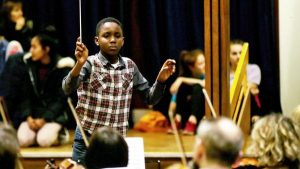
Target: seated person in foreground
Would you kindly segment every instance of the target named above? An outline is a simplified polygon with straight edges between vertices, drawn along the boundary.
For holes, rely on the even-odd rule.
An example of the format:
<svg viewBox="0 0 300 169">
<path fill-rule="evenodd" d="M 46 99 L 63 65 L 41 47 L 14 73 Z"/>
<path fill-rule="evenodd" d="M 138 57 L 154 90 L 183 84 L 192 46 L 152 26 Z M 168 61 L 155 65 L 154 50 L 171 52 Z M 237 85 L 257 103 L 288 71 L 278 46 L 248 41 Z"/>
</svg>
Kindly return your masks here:
<svg viewBox="0 0 300 169">
<path fill-rule="evenodd" d="M 231 120 L 224 117 L 222 117 L 215 119 L 209 119 L 201 121 L 198 127 L 197 131 L 196 142 L 194 150 L 194 154 L 193 158 L 194 164 L 193 168 L 197 166 L 204 169 L 207 168 L 211 168 L 216 169 L 221 168 L 226 169 L 226 168 L 230 169 L 232 165 L 238 158 L 242 150 L 243 144 L 244 143 L 243 134 L 240 128 L 234 124 Z"/>
<path fill-rule="evenodd" d="M 291 113 L 288 113 L 289 117 L 297 124 L 300 125 L 300 104 L 298 105 L 297 105 Z"/>
<path fill-rule="evenodd" d="M 101 127 L 96 130 L 93 134 L 91 138 L 90 143 L 91 143 L 87 150 L 87 152 L 85 156 L 86 166 L 89 169 L 107 168 L 110 167 L 126 167 L 128 164 L 129 152 L 127 143 L 123 137 L 123 136 L 113 129 L 111 128 L 105 127 Z"/>
<path fill-rule="evenodd" d="M 240 128 L 229 119 L 224 117 L 212 119 L 203 119 L 200 123 L 197 130 L 196 140 L 195 142 L 193 159 L 189 165 L 190 166 L 181 166 L 175 165 L 168 168 L 169 169 L 181 169 L 185 168 L 196 169 L 231 169 L 231 167 L 236 161 L 239 158 L 244 142 L 243 134 Z"/>
<path fill-rule="evenodd" d="M 90 144 L 85 155 L 85 164 L 84 164 L 86 169 L 96 169 L 105 168 L 126 167 L 128 164 L 129 156 L 129 152 L 127 143 L 121 134 L 115 130 L 111 128 L 107 127 L 101 127 L 96 129 L 92 135 L 90 140 Z M 74 169 L 83 168 L 83 165 L 78 164 L 71 160 L 65 160 L 73 163 Z M 51 169 L 48 164 L 44 169 Z"/>
<path fill-rule="evenodd" d="M 251 133 L 251 141 L 249 146 L 247 150 L 247 154 L 257 157 L 258 164 L 256 165 L 261 168 L 280 168 L 295 169 L 299 169 L 300 149 L 300 127 L 289 118 L 284 116 L 281 114 L 270 114 L 258 120 L 254 125 L 254 127 Z"/>
<path fill-rule="evenodd" d="M 18 153 L 20 149 L 17 137 L 16 132 L 13 127 L 9 126 L 11 125 L 6 125 L 2 123 L 0 123 L 0 139 L 1 137 L 0 146 L 0 164 L 1 168 L 6 169 L 15 169 L 17 165 L 18 155 Z"/>
<path fill-rule="evenodd" d="M 179 75 L 173 84 L 171 85 L 170 90 L 172 97 L 169 108 L 169 114 L 175 114 L 175 119 L 176 127 L 179 129 L 184 127 L 183 134 L 195 134 L 197 124 L 201 120 L 205 113 L 204 106 L 205 100 L 204 95 L 202 89 L 205 85 L 205 61 L 204 54 L 202 50 L 197 49 L 190 51 L 182 51 L 180 55 L 179 64 Z M 167 131 L 172 133 L 172 130 Z"/>
</svg>

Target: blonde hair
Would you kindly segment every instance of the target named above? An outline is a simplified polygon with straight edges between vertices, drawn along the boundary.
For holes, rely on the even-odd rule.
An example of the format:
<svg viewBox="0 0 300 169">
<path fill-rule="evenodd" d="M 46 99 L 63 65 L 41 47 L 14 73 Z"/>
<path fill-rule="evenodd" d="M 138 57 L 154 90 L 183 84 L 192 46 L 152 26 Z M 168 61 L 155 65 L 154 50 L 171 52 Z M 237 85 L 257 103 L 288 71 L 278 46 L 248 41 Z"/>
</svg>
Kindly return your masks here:
<svg viewBox="0 0 300 169">
<path fill-rule="evenodd" d="M 289 118 L 284 116 L 281 114 L 272 114 L 264 117 L 256 122 L 252 131 L 251 136 L 251 144 L 248 149 L 246 153 L 257 156 L 258 160 L 258 166 L 276 166 L 282 164 L 299 160 L 300 150 L 300 127 Z"/>
<path fill-rule="evenodd" d="M 290 115 L 291 119 L 293 119 L 295 123 L 298 123 L 296 124 L 300 125 L 300 105 L 298 105 L 292 112 Z"/>
</svg>

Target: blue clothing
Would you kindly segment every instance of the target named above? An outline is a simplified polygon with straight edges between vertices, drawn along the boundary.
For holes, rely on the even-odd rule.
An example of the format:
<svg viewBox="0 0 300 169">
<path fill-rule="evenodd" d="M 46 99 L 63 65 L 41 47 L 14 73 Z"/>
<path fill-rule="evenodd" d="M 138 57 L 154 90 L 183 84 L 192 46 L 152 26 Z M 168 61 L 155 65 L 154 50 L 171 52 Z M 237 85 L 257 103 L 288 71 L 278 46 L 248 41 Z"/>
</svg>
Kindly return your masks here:
<svg viewBox="0 0 300 169">
<path fill-rule="evenodd" d="M 171 98 L 171 102 L 176 102 L 177 96 L 176 94 L 173 94 Z"/>
<path fill-rule="evenodd" d="M 74 139 L 73 148 L 72 156 L 72 160 L 80 164 L 85 165 L 84 163 L 85 159 L 85 156 L 87 149 L 85 144 L 81 133 L 78 127 L 76 127 Z"/>
<path fill-rule="evenodd" d="M 3 39 L 1 40 L 0 41 L 0 74 L 1 74 L 4 68 L 5 62 L 6 62 L 5 60 L 5 56 L 6 50 L 8 43 L 9 42 L 4 39 Z"/>
<path fill-rule="evenodd" d="M 177 97 L 176 93 L 175 95 L 174 93 L 171 98 L 171 101 L 170 102 L 176 103 Z M 205 80 L 205 74 L 201 74 L 199 79 L 201 80 Z"/>
</svg>

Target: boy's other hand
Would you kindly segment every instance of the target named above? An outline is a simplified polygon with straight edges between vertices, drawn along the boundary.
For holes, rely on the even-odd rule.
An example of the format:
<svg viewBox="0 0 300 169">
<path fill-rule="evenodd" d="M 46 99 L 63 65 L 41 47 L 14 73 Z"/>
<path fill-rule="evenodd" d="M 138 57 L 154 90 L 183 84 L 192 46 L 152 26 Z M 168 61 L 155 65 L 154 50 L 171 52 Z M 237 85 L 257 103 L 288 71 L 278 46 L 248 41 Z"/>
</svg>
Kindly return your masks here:
<svg viewBox="0 0 300 169">
<path fill-rule="evenodd" d="M 157 80 L 158 82 L 163 83 L 175 72 L 176 67 L 175 64 L 176 66 L 176 61 L 172 59 L 167 59 L 163 65 L 158 75 Z"/>
<path fill-rule="evenodd" d="M 88 55 L 88 50 L 86 46 L 81 42 L 80 43 L 80 38 L 78 38 L 76 44 L 75 55 L 78 63 L 79 63 L 83 65 L 87 59 Z"/>
</svg>

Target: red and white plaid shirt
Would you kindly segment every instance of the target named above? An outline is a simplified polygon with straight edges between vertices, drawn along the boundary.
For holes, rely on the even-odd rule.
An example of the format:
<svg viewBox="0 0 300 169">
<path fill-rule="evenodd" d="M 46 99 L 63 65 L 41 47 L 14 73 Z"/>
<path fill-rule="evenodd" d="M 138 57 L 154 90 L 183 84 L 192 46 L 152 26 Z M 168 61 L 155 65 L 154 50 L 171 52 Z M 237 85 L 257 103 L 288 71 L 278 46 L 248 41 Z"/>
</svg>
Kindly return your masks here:
<svg viewBox="0 0 300 169">
<path fill-rule="evenodd" d="M 113 128 L 120 132 L 124 136 L 126 136 L 130 106 L 133 89 L 136 89 L 140 91 L 148 103 L 155 104 L 163 96 L 164 85 L 157 82 L 151 87 L 148 85 L 148 81 L 142 76 L 134 62 L 131 59 L 123 57 L 119 57 L 119 64 L 114 68 L 104 56 L 100 52 L 97 54 L 89 57 L 82 69 L 79 77 L 71 77 L 70 74 L 63 80 L 63 89 L 68 94 L 78 87 L 77 93 L 78 95 L 78 102 L 76 107 L 76 111 L 79 116 L 83 129 L 91 133 L 100 126 L 108 126 Z"/>
</svg>

